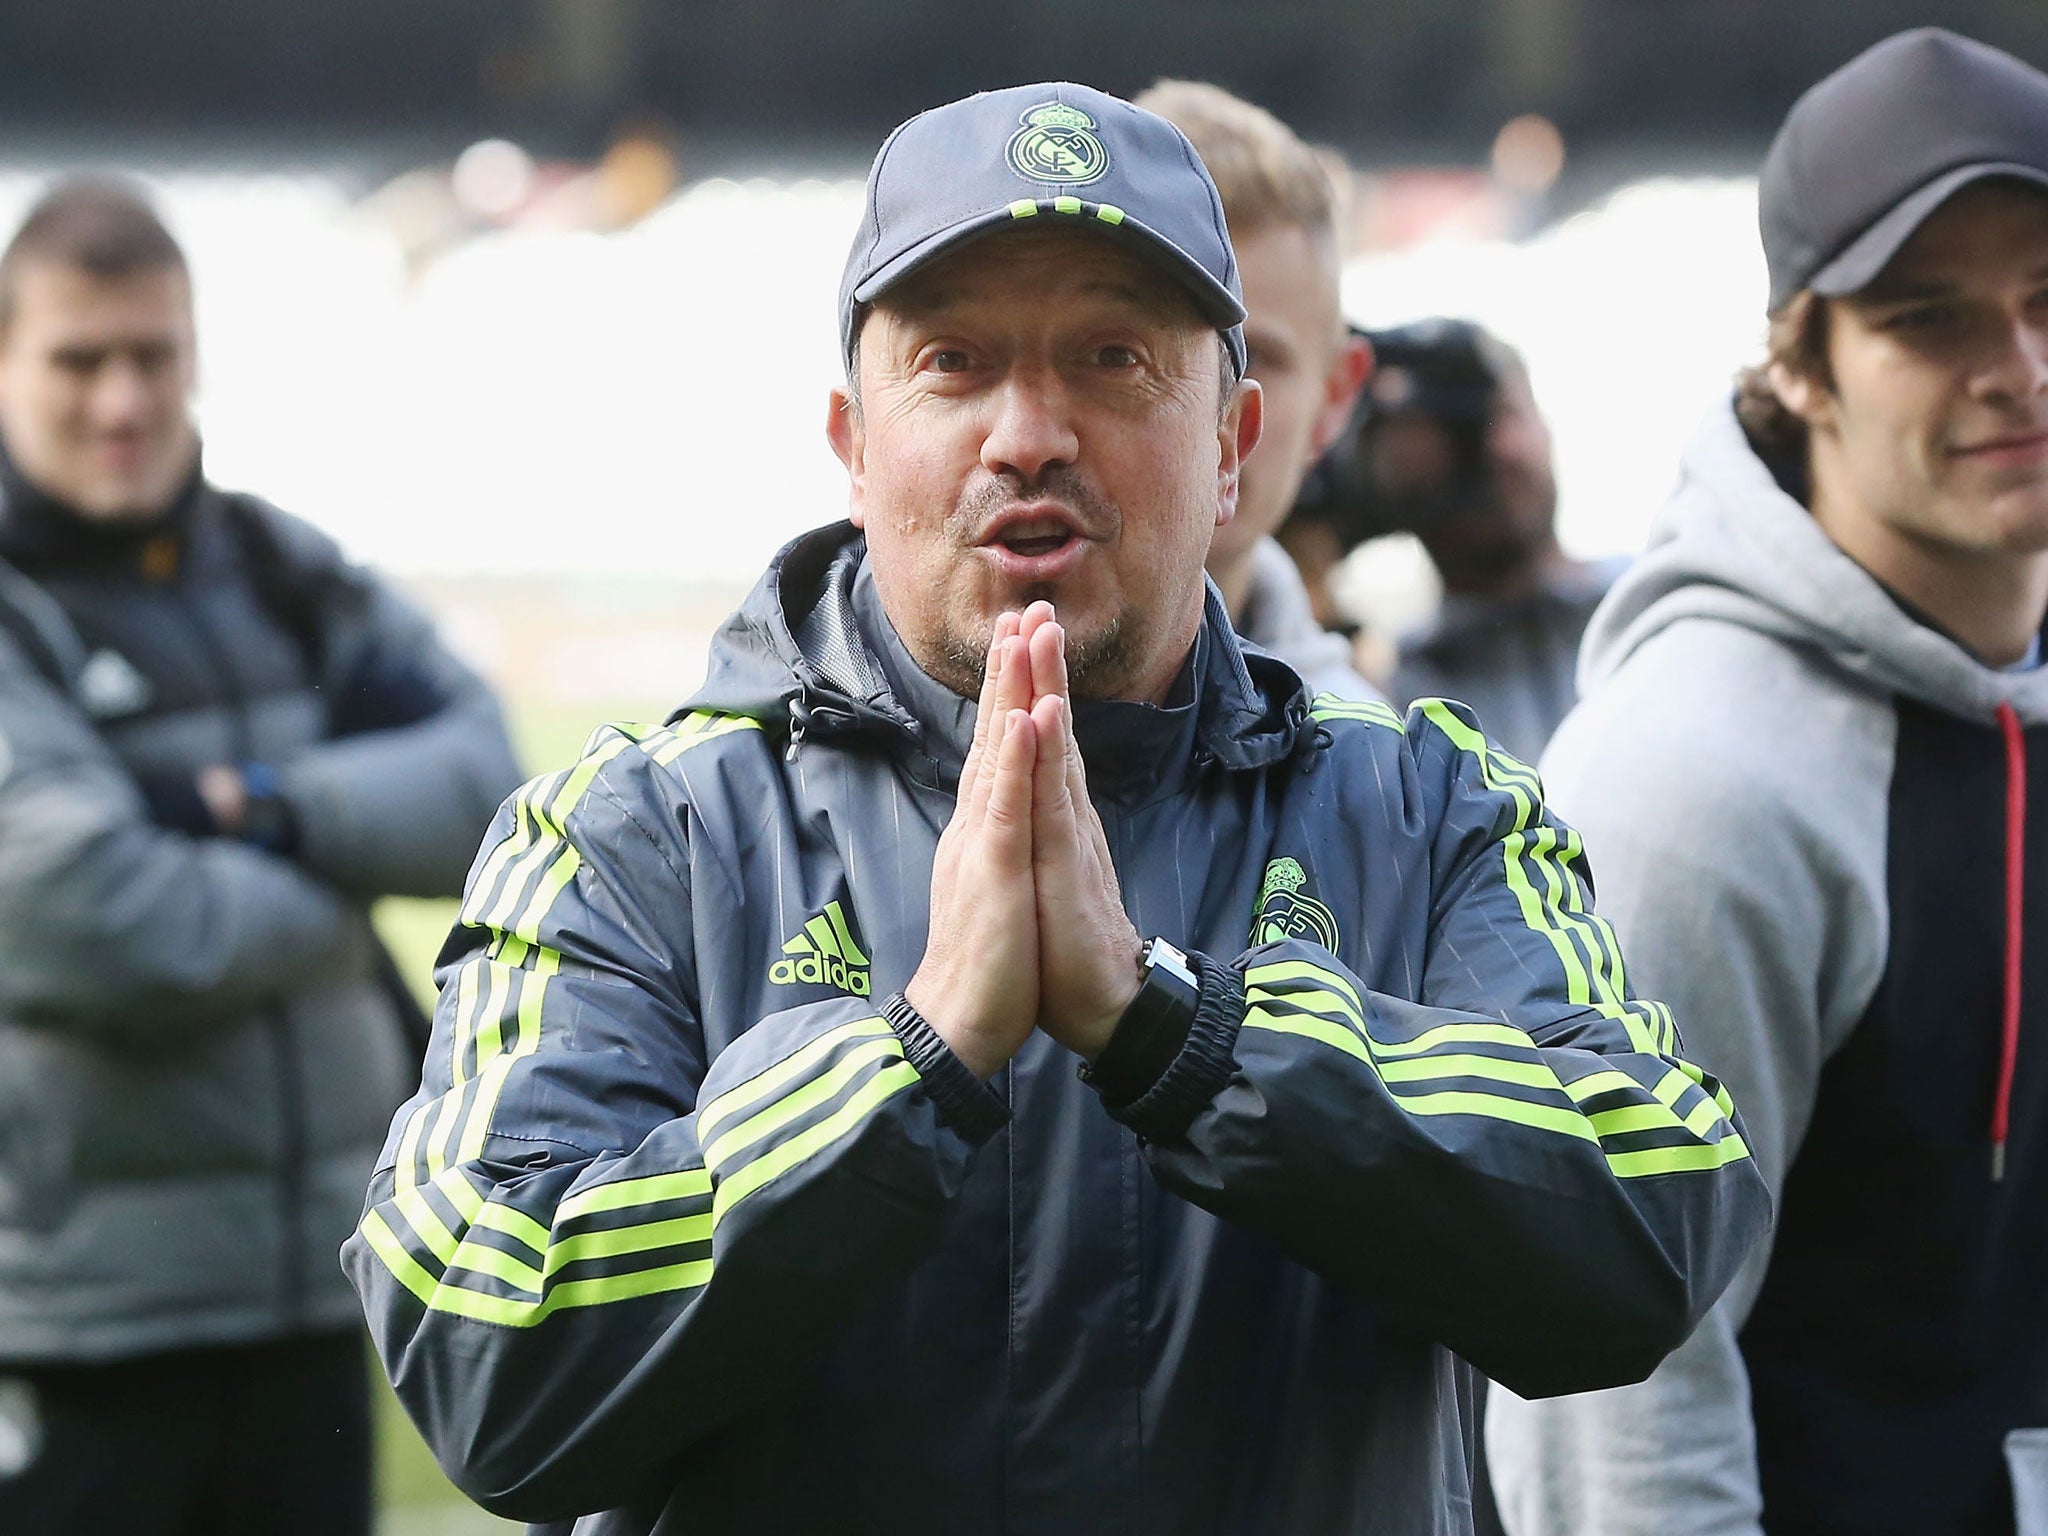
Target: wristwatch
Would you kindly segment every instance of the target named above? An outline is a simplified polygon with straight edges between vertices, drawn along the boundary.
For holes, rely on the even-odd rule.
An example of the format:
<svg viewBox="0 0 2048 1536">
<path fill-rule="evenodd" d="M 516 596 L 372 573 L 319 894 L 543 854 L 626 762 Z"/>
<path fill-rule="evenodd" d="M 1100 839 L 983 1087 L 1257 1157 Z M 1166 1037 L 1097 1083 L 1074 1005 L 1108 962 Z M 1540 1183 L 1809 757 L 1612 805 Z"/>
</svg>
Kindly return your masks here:
<svg viewBox="0 0 2048 1536">
<path fill-rule="evenodd" d="M 1199 978 L 1187 955 L 1168 940 L 1154 936 L 1144 948 L 1140 989 L 1117 1021 L 1108 1043 L 1095 1062 L 1081 1068 L 1081 1076 L 1113 1104 L 1122 1105 L 1143 1096 L 1155 1085 L 1182 1048 L 1195 1019 L 1201 989 Z"/>
</svg>

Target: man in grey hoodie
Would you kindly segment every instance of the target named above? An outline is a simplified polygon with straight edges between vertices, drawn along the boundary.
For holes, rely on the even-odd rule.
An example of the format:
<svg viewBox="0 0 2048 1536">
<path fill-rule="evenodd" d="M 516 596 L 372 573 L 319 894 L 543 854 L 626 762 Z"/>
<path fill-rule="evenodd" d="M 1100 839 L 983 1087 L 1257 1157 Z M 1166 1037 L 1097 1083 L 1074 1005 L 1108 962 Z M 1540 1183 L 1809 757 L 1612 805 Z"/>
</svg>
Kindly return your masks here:
<svg viewBox="0 0 2048 1536">
<path fill-rule="evenodd" d="M 2038 808 L 2048 794 L 2048 675 L 2038 664 L 2048 589 L 2048 76 L 1981 45 L 1930 28 L 1889 38 L 1810 90 L 1788 116 L 1761 174 L 1762 231 L 1772 280 L 1770 357 L 1702 427 L 1646 555 L 1615 589 L 1589 629 L 1580 675 L 1585 701 L 1561 728 L 1544 766 L 1555 803 L 1601 851 L 1601 905 L 1630 936 L 1631 981 L 1672 1000 L 1701 1059 L 1743 1103 L 1755 1157 L 1780 1198 L 1776 1232 L 1688 1343 L 1642 1385 L 1539 1404 L 1495 1394 L 1488 1441 L 1503 1512 L 1513 1535 L 1972 1536 L 2048 1530 L 2039 1470 L 2026 1472 L 2048 1425 L 2048 1047 L 2048 924 L 2025 876 L 2048 852 Z"/>
</svg>

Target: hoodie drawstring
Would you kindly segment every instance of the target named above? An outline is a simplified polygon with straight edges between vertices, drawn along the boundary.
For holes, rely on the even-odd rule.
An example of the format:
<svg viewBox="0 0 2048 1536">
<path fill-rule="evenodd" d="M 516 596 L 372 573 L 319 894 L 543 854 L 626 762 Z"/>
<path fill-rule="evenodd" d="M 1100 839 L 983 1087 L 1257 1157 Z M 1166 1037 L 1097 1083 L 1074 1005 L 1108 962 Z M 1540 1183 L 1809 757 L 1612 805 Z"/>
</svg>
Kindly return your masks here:
<svg viewBox="0 0 2048 1536">
<path fill-rule="evenodd" d="M 2024 737 L 2017 715 L 2009 703 L 2000 703 L 1995 711 L 2004 740 L 2006 769 L 2006 844 L 2005 897 L 2006 937 L 2000 1065 L 1990 1127 L 1993 1183 L 2003 1181 L 2019 1040 L 2023 928 L 2026 797 L 2026 751 Z"/>
</svg>

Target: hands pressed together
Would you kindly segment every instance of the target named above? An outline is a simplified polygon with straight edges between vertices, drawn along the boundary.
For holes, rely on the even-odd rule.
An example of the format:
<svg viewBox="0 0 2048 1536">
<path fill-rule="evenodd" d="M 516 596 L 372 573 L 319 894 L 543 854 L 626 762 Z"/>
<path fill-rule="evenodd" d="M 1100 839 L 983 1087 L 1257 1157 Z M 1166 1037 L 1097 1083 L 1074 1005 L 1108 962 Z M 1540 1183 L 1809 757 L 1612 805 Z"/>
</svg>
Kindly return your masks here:
<svg viewBox="0 0 2048 1536">
<path fill-rule="evenodd" d="M 1088 1060 L 1096 1059 L 1140 985 L 1140 939 L 1126 913 L 1099 818 L 1088 797 L 1083 762 L 1073 732 L 1063 630 L 1048 602 L 997 618 L 955 814 L 940 839 L 934 864 L 928 948 L 904 996 L 970 1069 L 985 1079 L 1005 1065 L 1036 1028 Z"/>
</svg>

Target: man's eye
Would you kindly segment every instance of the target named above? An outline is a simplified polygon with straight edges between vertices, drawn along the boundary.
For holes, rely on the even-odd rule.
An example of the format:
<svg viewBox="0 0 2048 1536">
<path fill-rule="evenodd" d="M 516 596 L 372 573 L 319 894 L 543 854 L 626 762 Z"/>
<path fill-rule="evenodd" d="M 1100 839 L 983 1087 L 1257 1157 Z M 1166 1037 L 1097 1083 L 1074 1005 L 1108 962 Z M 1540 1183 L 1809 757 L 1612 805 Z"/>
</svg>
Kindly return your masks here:
<svg viewBox="0 0 2048 1536">
<path fill-rule="evenodd" d="M 971 361 L 966 351 L 956 348 L 939 348 L 927 354 L 925 366 L 928 370 L 941 373 L 956 373 L 964 371 L 971 366 Z"/>
<path fill-rule="evenodd" d="M 1896 312 L 1890 322 L 1894 328 L 1907 331 L 1924 331 L 1940 329 L 1952 323 L 1957 313 L 1954 306 L 1943 304 L 1916 305 Z"/>
<path fill-rule="evenodd" d="M 1136 367 L 1140 359 L 1134 348 L 1119 344 L 1113 344 L 1098 348 L 1096 355 L 1098 364 L 1105 367 L 1119 369 Z"/>
</svg>

